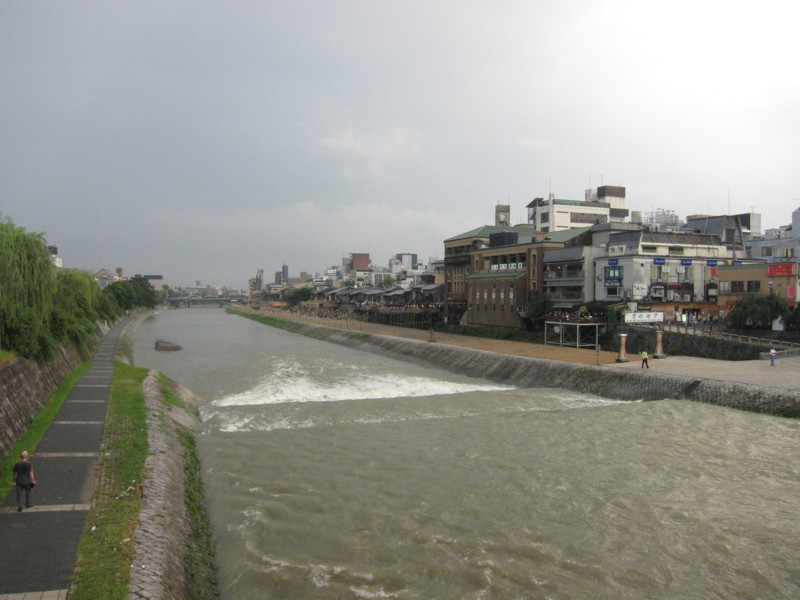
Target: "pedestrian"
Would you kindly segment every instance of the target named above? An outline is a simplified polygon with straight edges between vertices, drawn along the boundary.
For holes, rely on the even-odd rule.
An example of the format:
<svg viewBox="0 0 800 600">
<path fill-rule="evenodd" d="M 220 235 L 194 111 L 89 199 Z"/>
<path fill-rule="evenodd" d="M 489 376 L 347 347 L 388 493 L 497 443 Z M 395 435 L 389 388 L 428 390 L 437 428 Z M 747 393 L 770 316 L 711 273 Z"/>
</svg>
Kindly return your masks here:
<svg viewBox="0 0 800 600">
<path fill-rule="evenodd" d="M 774 346 L 772 346 L 769 353 L 771 365 L 773 368 L 775 365 L 776 358 L 777 356 L 777 352 Z"/>
<path fill-rule="evenodd" d="M 642 363 L 641 368 L 645 368 L 645 367 L 649 369 L 648 358 L 648 354 L 645 350 L 641 352 Z"/>
<path fill-rule="evenodd" d="M 21 460 L 14 465 L 12 469 L 13 473 L 13 480 L 16 486 L 17 512 L 23 511 L 23 499 L 25 508 L 30 508 L 34 506 L 32 499 L 32 490 L 36 483 L 32 465 L 28 458 L 28 451 L 22 451 L 20 456 Z"/>
</svg>

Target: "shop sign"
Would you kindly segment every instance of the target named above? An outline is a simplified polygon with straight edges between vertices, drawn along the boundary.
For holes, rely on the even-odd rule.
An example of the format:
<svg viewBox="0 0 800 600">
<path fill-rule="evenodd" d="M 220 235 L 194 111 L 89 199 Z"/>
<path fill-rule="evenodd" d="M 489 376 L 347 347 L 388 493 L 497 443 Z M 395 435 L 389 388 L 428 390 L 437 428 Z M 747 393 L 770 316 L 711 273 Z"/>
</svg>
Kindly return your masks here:
<svg viewBox="0 0 800 600">
<path fill-rule="evenodd" d="M 777 264 L 771 264 L 767 265 L 767 274 L 769 277 L 780 276 L 790 276 L 794 275 L 794 263 L 779 263 Z"/>
<path fill-rule="evenodd" d="M 648 311 L 646 312 L 639 312 L 625 313 L 625 323 L 659 322 L 664 322 L 664 312 L 658 311 Z"/>
</svg>

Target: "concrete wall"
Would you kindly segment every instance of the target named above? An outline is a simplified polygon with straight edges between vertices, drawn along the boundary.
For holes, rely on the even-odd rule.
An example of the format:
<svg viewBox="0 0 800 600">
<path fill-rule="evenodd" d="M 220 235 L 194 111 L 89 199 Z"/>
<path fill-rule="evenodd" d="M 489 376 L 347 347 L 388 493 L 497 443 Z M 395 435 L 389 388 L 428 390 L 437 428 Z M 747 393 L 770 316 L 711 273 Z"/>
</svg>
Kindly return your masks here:
<svg viewBox="0 0 800 600">
<path fill-rule="evenodd" d="M 192 485 L 187 476 L 186 451 L 179 438 L 179 430 L 187 430 L 192 436 L 200 422 L 190 407 L 199 405 L 199 400 L 193 393 L 174 382 L 170 382 L 171 391 L 186 404 L 185 408 L 164 403 L 159 383 L 159 374 L 152 371 L 142 386 L 148 411 L 148 442 L 150 452 L 145 464 L 145 478 L 129 586 L 128 600 L 160 600 L 166 598 L 177 600 L 192 600 L 217 597 L 212 550 L 203 549 L 203 543 L 210 540 L 195 539 L 204 536 L 197 533 L 197 514 L 188 514 L 186 499 L 187 489 Z"/>
<path fill-rule="evenodd" d="M 565 362 L 512 356 L 440 344 L 337 329 L 293 322 L 283 328 L 293 332 L 351 347 L 375 352 L 424 365 L 431 365 L 461 374 L 474 375 L 497 382 L 523 387 L 554 387 L 621 400 L 684 399 L 780 416 L 800 417 L 800 392 L 733 383 L 627 370 L 581 365 Z"/>
</svg>

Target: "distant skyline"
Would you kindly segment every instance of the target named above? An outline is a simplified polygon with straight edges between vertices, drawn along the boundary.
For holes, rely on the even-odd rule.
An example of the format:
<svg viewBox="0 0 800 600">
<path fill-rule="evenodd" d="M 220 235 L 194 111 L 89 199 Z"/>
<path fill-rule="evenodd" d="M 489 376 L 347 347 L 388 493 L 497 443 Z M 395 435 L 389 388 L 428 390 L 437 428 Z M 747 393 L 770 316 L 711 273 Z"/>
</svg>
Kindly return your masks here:
<svg viewBox="0 0 800 600">
<path fill-rule="evenodd" d="M 215 284 L 243 288 L 261 267 L 267 279 L 286 262 L 293 275 L 323 271 L 349 252 L 368 252 L 379 266 L 400 251 L 442 257 L 443 239 L 493 221 L 495 204 L 510 204 L 513 224 L 526 221 L 526 205 L 537 195 L 583 200 L 585 189 L 605 184 L 625 186 L 629 210 L 673 209 L 678 215 L 759 212 L 764 229 L 788 224 L 800 201 L 797 161 L 800 154 L 800 87 L 795 36 L 800 6 L 790 1 L 677 1 L 667 5 L 625 0 L 512 0 L 505 2 L 241 1 L 225 3 L 43 0 L 0 3 L 0 213 L 57 246 L 66 266 L 91 270 L 122 268 L 126 274 L 161 274 L 169 285 Z"/>
</svg>

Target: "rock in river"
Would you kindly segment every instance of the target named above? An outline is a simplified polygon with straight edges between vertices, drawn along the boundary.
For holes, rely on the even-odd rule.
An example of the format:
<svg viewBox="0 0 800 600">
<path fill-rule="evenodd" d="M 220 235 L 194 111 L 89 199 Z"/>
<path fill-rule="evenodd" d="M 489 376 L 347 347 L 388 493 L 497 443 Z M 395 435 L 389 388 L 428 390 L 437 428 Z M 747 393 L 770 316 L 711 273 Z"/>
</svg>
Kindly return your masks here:
<svg viewBox="0 0 800 600">
<path fill-rule="evenodd" d="M 181 346 L 173 343 L 161 340 L 157 340 L 155 343 L 155 349 L 158 351 L 177 351 L 182 349 Z"/>
</svg>

